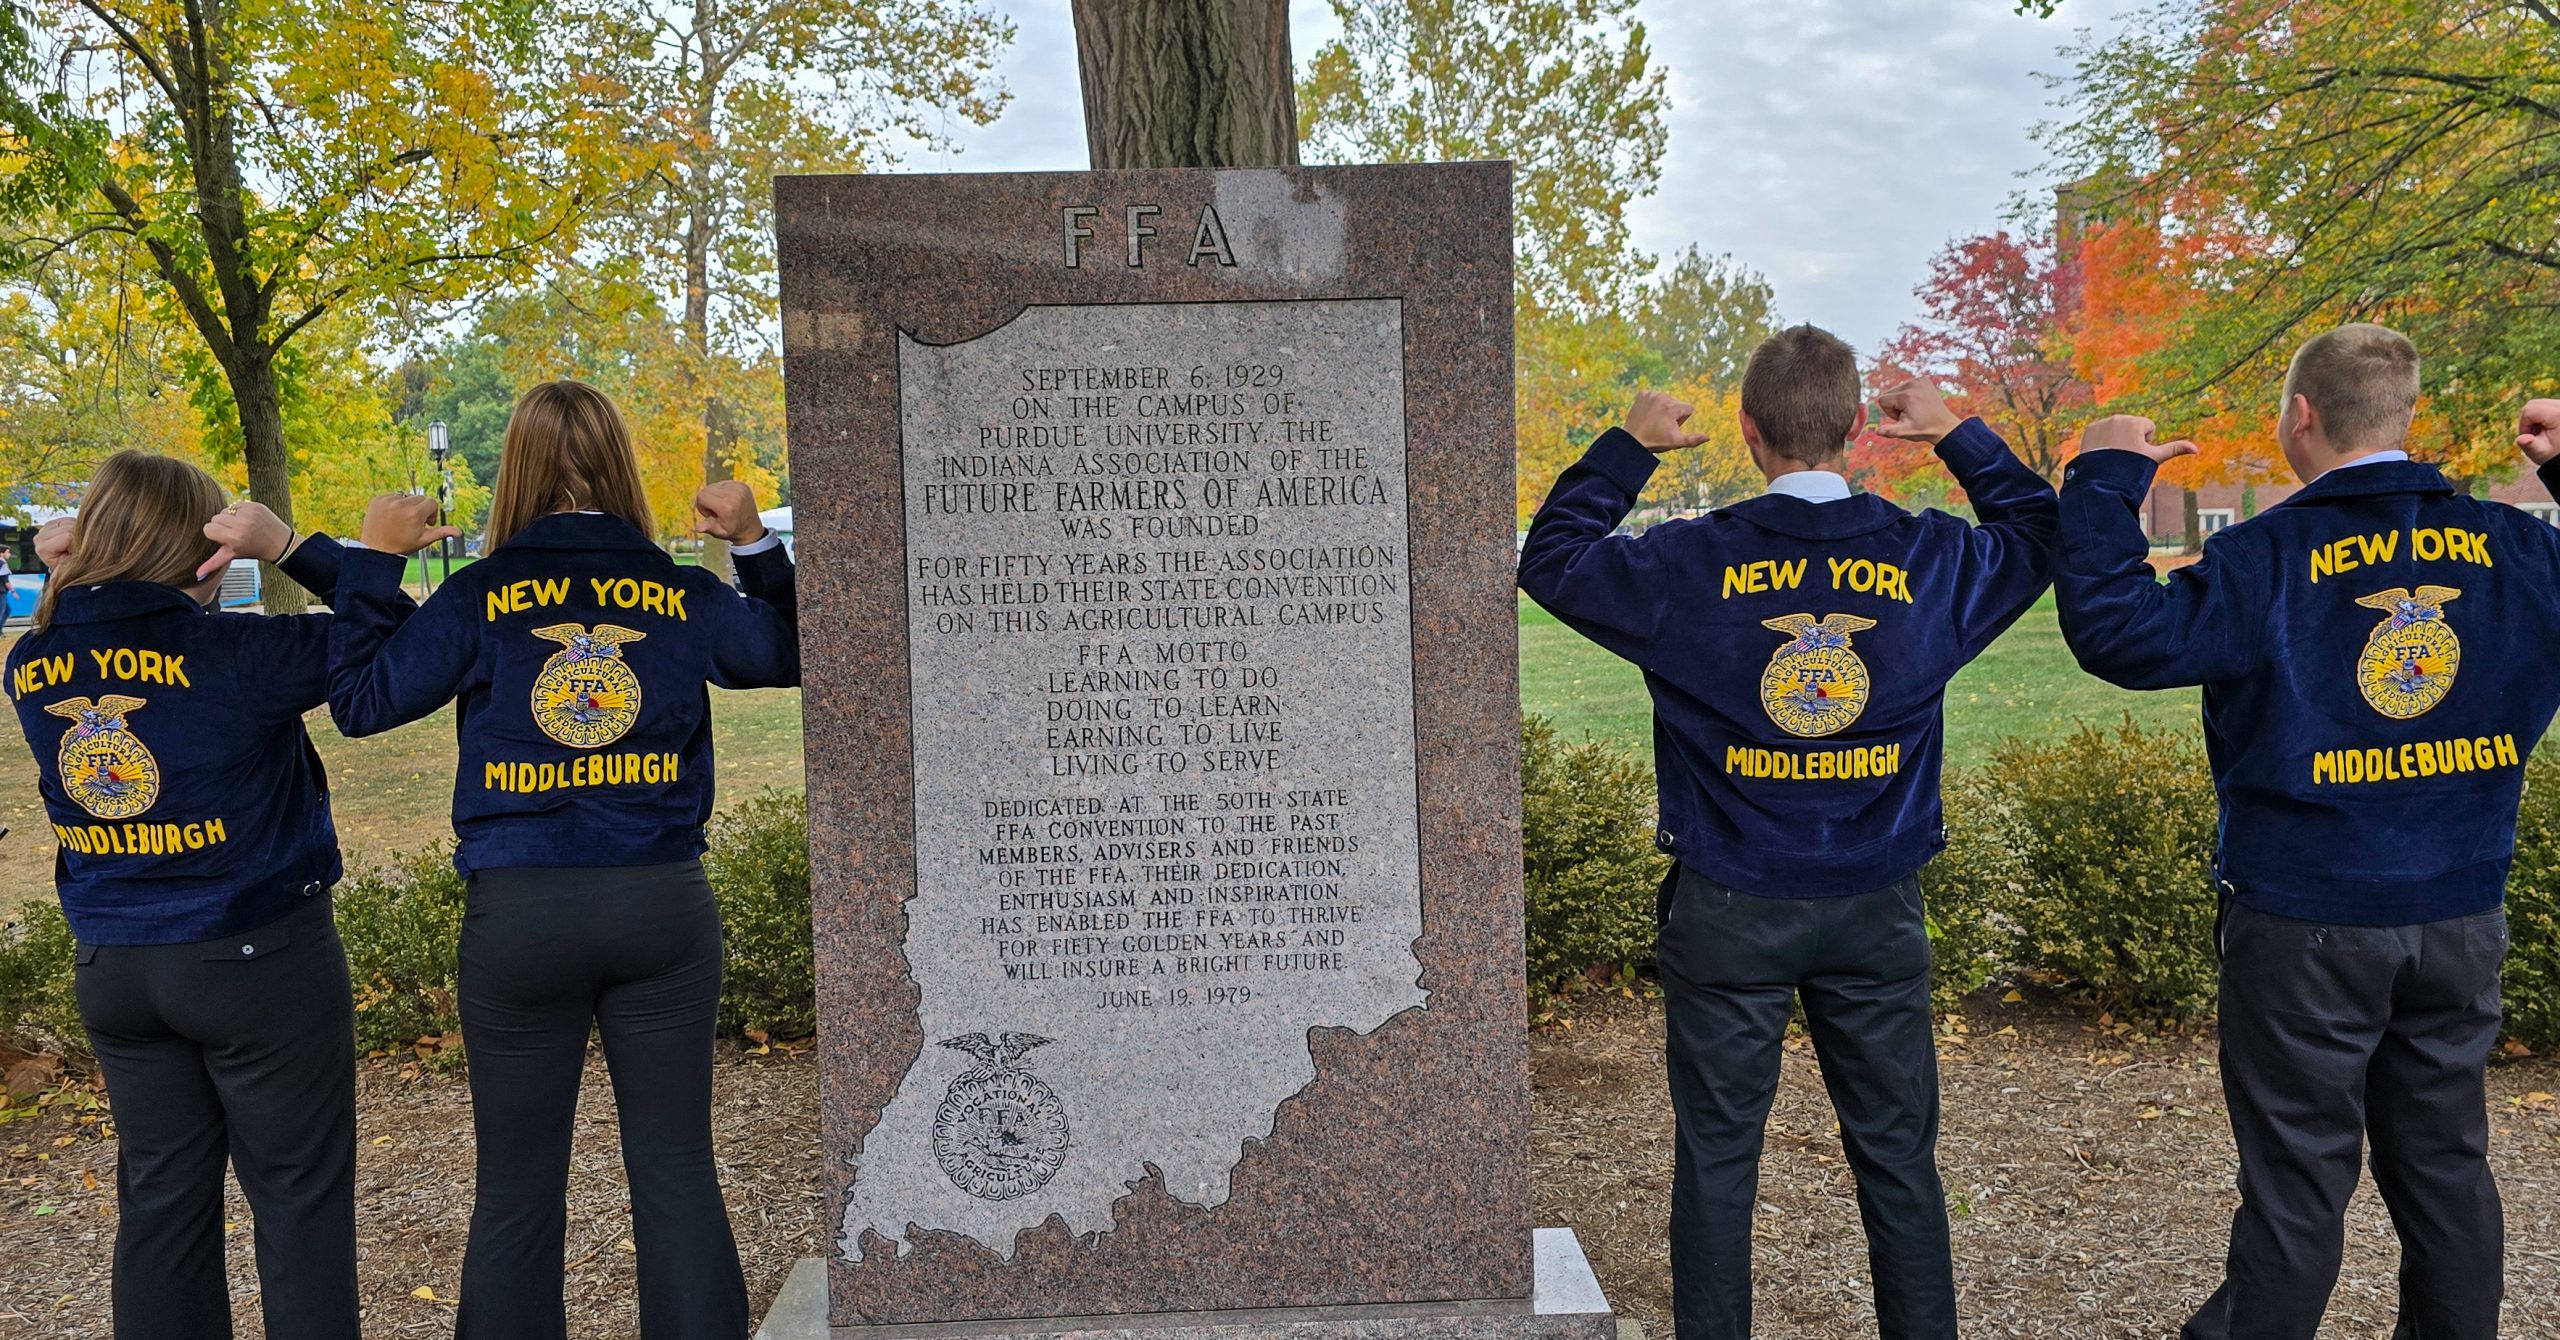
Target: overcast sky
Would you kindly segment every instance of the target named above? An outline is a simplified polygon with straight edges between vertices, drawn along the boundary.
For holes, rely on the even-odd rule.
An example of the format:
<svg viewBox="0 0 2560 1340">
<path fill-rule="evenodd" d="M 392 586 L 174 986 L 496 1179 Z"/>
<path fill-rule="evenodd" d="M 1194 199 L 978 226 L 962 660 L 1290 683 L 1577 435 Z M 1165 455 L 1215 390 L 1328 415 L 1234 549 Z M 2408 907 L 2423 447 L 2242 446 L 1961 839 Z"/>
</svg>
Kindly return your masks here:
<svg viewBox="0 0 2560 1340">
<path fill-rule="evenodd" d="M 2110 27 L 2134 0 L 2067 0 L 2053 21 L 2015 17 L 2010 0 L 1638 0 L 1657 62 L 1670 73 L 1669 141 L 1660 190 L 1633 208 L 1636 242 L 1659 257 L 1696 243 L 1709 252 L 1727 252 L 1770 276 L 1782 315 L 1827 325 L 1869 353 L 1914 310 L 1911 294 L 1931 254 L 1950 239 L 2000 227 L 2020 191 L 2045 189 L 2030 128 L 2045 115 L 2050 92 L 2036 75 L 2064 69 L 2057 51 L 2080 26 Z M 1080 168 L 1087 162 L 1067 0 L 997 0 L 1017 22 L 1018 38 L 1000 68 L 1014 99 L 997 123 L 959 131 L 960 153 L 913 156 L 910 169 L 984 171 Z M 1294 0 L 1293 45 L 1302 62 L 1338 30 L 1325 0 Z"/>
</svg>

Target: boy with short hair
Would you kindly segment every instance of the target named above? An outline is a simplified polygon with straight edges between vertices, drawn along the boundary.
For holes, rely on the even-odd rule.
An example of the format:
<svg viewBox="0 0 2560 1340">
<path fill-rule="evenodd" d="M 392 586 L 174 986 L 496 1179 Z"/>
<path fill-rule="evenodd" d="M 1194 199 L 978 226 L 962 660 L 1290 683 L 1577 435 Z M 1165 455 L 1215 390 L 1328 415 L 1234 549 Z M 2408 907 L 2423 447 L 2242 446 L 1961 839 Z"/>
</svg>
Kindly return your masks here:
<svg viewBox="0 0 2560 1340">
<path fill-rule="evenodd" d="M 2525 758 L 2551 723 L 2560 693 L 2545 656 L 2560 632 L 2560 533 L 2516 509 L 2471 498 L 2404 450 L 2419 393 L 2419 354 L 2399 333 L 2359 323 L 2311 339 L 2293 359 L 2276 428 L 2283 453 L 2306 487 L 2266 513 L 2216 534 L 2198 563 L 2156 580 L 2137 513 L 2159 463 L 2194 450 L 2190 442 L 2152 443 L 2150 420 L 2118 416 L 2092 425 L 2065 476 L 2058 587 L 2064 633 L 2084 668 L 2127 689 L 2203 685 L 2203 721 L 2222 816 L 2216 860 L 2222 1075 L 2241 1164 L 2225 1281 L 2180 1332 L 2188 1340 L 2311 1340 L 2340 1270 L 2344 1216 L 2365 1144 L 2403 1245 L 2399 1337 L 2486 1340 L 2496 1334 L 2502 1288 L 2503 1216 L 2486 1157 L 2484 1066 L 2498 1032 L 2505 894 Z M 2520 425 L 2519 444 L 2560 491 L 2560 402 L 2535 402 Z"/>
<path fill-rule="evenodd" d="M 1865 417 L 1855 354 L 1828 332 L 1800 325 L 1766 340 L 1751 358 L 1741 387 L 1741 433 L 1770 485 L 1768 494 L 1634 536 L 1614 536 L 1662 454 L 1704 442 L 1683 428 L 1692 407 L 1650 390 L 1558 480 L 1523 546 L 1519 585 L 1559 619 L 1642 668 L 1653 699 L 1661 847 L 1677 861 L 1661 892 L 1659 963 L 1678 1142 L 1670 1237 L 1678 1340 L 1748 1340 L 1751 1314 L 1751 1241 L 1759 1155 L 1792 1008 L 1800 996 L 1858 1187 L 1884 1340 L 1949 1340 L 1957 1334 L 1947 1212 L 1935 1163 L 1938 1093 L 1927 934 L 1917 870 L 1944 844 L 1939 799 L 1942 695 L 1950 678 L 2008 627 L 2048 585 L 2055 493 L 1977 418 L 1959 422 L 1932 386 L 1913 381 L 1880 397 L 1883 434 L 1934 443 L 1983 520 L 1977 527 L 1935 510 L 1916 516 L 1873 494 L 1854 494 L 1845 477 L 1846 445 Z"/>
</svg>

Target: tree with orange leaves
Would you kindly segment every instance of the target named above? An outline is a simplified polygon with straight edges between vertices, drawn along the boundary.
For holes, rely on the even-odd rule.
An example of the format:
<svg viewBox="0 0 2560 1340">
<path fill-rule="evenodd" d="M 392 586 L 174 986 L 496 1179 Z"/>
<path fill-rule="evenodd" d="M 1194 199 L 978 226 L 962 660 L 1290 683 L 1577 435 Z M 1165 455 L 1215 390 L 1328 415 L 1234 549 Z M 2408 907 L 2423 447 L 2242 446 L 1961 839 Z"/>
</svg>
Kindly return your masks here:
<svg viewBox="0 0 2560 1340">
<path fill-rule="evenodd" d="M 2268 387 L 2264 405 L 2232 402 L 2247 386 L 2232 381 L 2203 387 L 2182 359 L 2181 329 L 2199 299 L 2190 276 L 2209 243 L 2193 235 L 2168 240 L 2147 220 L 2097 221 L 2079 232 L 2075 253 L 2081 276 L 2081 301 L 2067 327 L 2076 372 L 2092 389 L 2096 401 L 2112 411 L 2145 415 L 2173 425 L 2177 435 L 2195 442 L 2199 451 L 2165 465 L 2159 481 L 2184 489 L 2186 548 L 2195 553 L 2202 544 L 2195 490 L 2203 485 L 2279 483 L 2291 478 L 2267 425 L 2273 419 L 2275 390 Z"/>
<path fill-rule="evenodd" d="M 2560 289 L 2560 105 L 2550 67 L 2560 48 L 2560 7 L 2538 0 L 2476 5 L 2388 2 L 2306 5 L 2263 0 L 2194 0 L 2105 35 L 2085 34 L 2069 53 L 2076 70 L 2059 84 L 2061 113 L 2040 132 L 2059 169 L 2080 178 L 2091 202 L 2164 221 L 2163 267 L 2177 278 L 2181 307 L 2158 348 L 2144 357 L 2152 387 L 2181 401 L 2158 418 L 2184 426 L 2195 397 L 2228 394 L 2257 425 L 2271 417 L 2286 358 L 2301 340 L 2347 321 L 2377 321 L 2407 333 L 2425 354 L 2422 409 L 2410 447 L 2461 481 L 2504 475 L 2516 468 L 2510 427 L 2515 400 L 2551 383 L 2560 352 L 2549 317 Z M 2049 13 L 2047 0 L 2022 0 L 2022 8 Z"/>
<path fill-rule="evenodd" d="M 1927 277 L 1915 290 L 1923 315 L 1899 330 L 1880 351 L 1879 388 L 1915 376 L 1929 377 L 1945 390 L 1958 413 L 1982 417 L 2029 467 L 2052 478 L 2093 403 L 2089 388 L 2072 366 L 2064 325 L 2078 304 L 2079 271 L 2049 235 L 2020 237 L 2004 231 L 1954 241 L 1932 259 Z M 1881 449 L 1872 458 L 1890 469 Z M 1914 461 L 1914 474 L 1927 462 Z"/>
</svg>

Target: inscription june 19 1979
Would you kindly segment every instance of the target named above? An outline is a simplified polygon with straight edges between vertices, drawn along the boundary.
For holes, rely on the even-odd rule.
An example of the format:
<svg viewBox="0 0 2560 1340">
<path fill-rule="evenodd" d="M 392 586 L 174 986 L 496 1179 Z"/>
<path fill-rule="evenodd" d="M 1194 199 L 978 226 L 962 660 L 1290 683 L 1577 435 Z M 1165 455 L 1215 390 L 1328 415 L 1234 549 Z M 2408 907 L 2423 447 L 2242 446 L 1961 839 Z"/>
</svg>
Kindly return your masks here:
<svg viewBox="0 0 2560 1340">
<path fill-rule="evenodd" d="M 996 332 L 940 348 L 901 338 L 899 365 L 914 763 L 916 885 L 905 938 L 925 1047 L 864 1143 L 839 1242 L 857 1260 L 866 1231 L 907 1249 L 911 1228 L 962 1233 L 1009 1257 L 1015 1235 L 1057 1214 L 1078 1234 L 1109 1229 L 1112 1203 L 1155 1169 L 1178 1199 L 1217 1205 L 1246 1140 L 1268 1134 L 1277 1105 L 1311 1081 L 1310 1028 L 1369 1030 L 1424 1001 L 1414 943 L 1421 932 L 1400 304 L 1389 299 L 1033 307 Z M 1227 239 L 1205 218 L 1192 241 L 1194 263 L 1215 263 Z M 1065 260 L 1075 263 L 1082 219 L 1068 210 Z M 1127 256 L 1138 264 L 1147 220 L 1131 218 Z"/>
</svg>

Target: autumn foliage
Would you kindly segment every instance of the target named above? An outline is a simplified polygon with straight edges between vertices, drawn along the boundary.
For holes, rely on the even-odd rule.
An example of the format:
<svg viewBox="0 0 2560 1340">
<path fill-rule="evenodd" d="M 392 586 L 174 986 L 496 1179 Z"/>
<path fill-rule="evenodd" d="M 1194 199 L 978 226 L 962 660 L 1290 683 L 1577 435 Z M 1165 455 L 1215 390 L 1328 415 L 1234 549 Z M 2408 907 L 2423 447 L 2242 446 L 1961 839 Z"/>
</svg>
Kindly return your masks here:
<svg viewBox="0 0 2560 1340">
<path fill-rule="evenodd" d="M 2268 385 L 2258 403 L 2235 404 L 2232 397 L 2244 387 L 2229 383 L 2207 389 L 2178 357 L 2182 330 L 2198 299 L 2190 278 L 2207 243 L 2194 237 L 2166 239 L 2147 222 L 2114 220 L 2087 229 L 2078 247 L 2083 299 L 2068 332 L 2077 374 L 2091 387 L 2095 400 L 2113 411 L 2143 414 L 2160 422 L 2163 435 L 2193 439 L 2200 451 L 2163 467 L 2162 480 L 2187 486 L 2278 482 L 2291 479 L 2271 430 L 2279 389 Z"/>
</svg>

